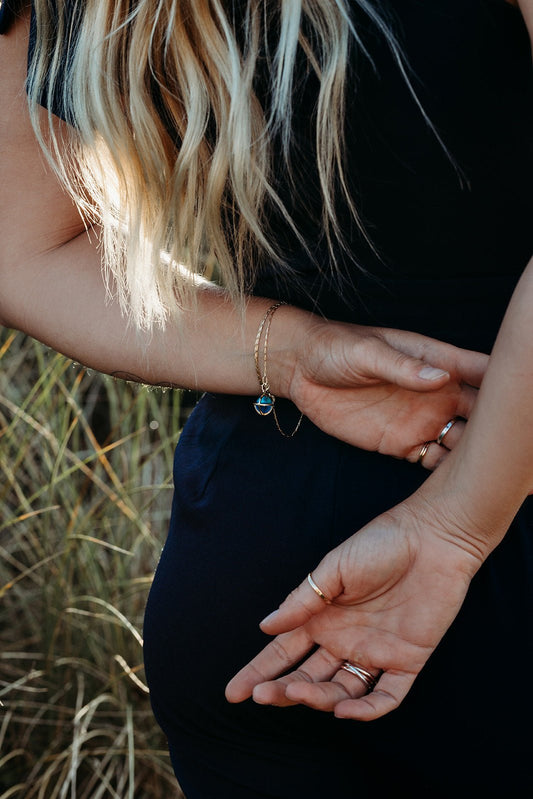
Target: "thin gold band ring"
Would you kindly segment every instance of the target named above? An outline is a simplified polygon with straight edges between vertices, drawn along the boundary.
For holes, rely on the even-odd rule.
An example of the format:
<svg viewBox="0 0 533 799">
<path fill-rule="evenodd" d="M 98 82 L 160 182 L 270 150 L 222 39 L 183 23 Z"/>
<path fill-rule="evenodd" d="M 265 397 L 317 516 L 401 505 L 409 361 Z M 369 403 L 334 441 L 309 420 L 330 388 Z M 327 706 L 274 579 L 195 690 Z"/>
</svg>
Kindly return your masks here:
<svg viewBox="0 0 533 799">
<path fill-rule="evenodd" d="M 315 593 L 327 604 L 331 604 L 332 600 L 327 597 L 321 590 L 315 582 L 313 578 L 311 572 L 307 576 L 308 583 Z"/>
<path fill-rule="evenodd" d="M 432 442 L 426 442 L 421 446 L 417 460 L 417 463 L 422 463 L 423 458 L 425 457 Z"/>
</svg>

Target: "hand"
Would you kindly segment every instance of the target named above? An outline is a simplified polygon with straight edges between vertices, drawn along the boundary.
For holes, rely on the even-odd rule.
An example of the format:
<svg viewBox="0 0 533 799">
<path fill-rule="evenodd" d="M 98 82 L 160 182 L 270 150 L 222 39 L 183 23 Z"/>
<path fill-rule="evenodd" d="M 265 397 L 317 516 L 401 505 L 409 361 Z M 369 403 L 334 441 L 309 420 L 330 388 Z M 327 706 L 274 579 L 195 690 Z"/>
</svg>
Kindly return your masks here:
<svg viewBox="0 0 533 799">
<path fill-rule="evenodd" d="M 290 384 L 289 396 L 306 416 L 325 432 L 355 446 L 416 462 L 423 443 L 434 441 L 448 421 L 460 417 L 446 436 L 445 446 L 431 445 L 423 461 L 424 467 L 432 469 L 447 455 L 460 438 L 475 401 L 488 361 L 487 355 L 462 349 L 412 332 L 328 322 L 317 324 L 306 337 L 302 353 L 297 360 Z"/>
<path fill-rule="evenodd" d="M 313 572 L 313 579 L 333 604 L 326 604 L 305 580 L 261 626 L 263 631 L 277 637 L 231 680 L 225 692 L 229 701 L 240 702 L 252 695 L 257 703 L 283 706 L 300 703 L 319 710 L 334 712 L 337 717 L 372 720 L 395 709 L 407 694 L 416 677 L 455 617 L 463 601 L 471 579 L 484 558 L 461 530 L 454 532 L 448 521 L 442 524 L 432 509 L 414 496 L 373 521 L 326 556 Z M 345 660 L 359 664 L 379 678 L 375 688 L 370 694 L 360 679 L 340 668 Z M 297 670 L 288 671 L 299 663 Z"/>
</svg>

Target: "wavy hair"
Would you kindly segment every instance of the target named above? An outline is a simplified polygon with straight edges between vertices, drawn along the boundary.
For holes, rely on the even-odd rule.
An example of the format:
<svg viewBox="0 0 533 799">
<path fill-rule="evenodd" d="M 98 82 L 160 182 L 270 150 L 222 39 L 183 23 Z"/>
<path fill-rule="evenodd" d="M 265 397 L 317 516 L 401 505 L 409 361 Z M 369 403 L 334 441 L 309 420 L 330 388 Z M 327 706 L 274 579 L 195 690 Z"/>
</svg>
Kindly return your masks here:
<svg viewBox="0 0 533 799">
<path fill-rule="evenodd" d="M 215 261 L 221 282 L 236 299 L 251 290 L 262 257 L 274 260 L 280 273 L 291 277 L 291 268 L 270 232 L 268 210 L 274 208 L 305 248 L 306 240 L 276 188 L 275 173 L 291 174 L 293 111 L 297 72 L 300 67 L 317 82 L 316 108 L 313 117 L 316 164 L 321 200 L 321 224 L 331 252 L 342 237 L 336 209 L 339 192 L 361 228 L 344 171 L 344 104 L 349 52 L 353 46 L 365 51 L 346 0 L 49 0 L 35 0 L 37 42 L 29 74 L 29 93 L 33 124 L 60 176 L 86 219 L 101 225 L 104 271 L 125 310 L 140 327 L 164 322 L 171 308 L 189 301 L 191 290 L 190 274 L 204 274 Z M 356 0 L 356 7 L 384 34 L 399 65 L 404 64 L 394 36 L 371 0 Z M 38 103 L 57 108 L 72 126 L 59 130 L 52 112 L 48 113 L 48 131 L 39 122 Z"/>
</svg>

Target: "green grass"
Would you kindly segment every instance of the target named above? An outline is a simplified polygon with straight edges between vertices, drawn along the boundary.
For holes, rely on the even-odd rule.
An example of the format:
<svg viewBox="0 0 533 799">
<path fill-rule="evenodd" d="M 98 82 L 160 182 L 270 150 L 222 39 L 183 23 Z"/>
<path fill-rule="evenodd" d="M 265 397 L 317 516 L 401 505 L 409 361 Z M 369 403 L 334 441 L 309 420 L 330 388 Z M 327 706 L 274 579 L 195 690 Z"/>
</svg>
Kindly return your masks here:
<svg viewBox="0 0 533 799">
<path fill-rule="evenodd" d="M 85 370 L 19 333 L 0 331 L 0 702 L 0 799 L 174 799 L 179 796 L 163 737 L 152 716 L 142 663 L 142 619 L 146 598 L 166 532 L 171 501 L 172 457 L 182 420 L 181 394 L 122 383 Z"/>
</svg>

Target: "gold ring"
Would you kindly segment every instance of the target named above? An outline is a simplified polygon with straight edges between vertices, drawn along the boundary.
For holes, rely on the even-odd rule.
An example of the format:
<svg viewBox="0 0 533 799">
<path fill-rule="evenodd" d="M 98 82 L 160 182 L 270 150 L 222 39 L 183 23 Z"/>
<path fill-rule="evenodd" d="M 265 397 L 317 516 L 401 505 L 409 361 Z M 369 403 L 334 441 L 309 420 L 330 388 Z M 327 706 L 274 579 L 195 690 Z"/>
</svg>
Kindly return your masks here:
<svg viewBox="0 0 533 799">
<path fill-rule="evenodd" d="M 448 421 L 439 434 L 436 439 L 436 443 L 439 445 L 441 444 L 444 438 L 456 422 L 456 419 L 451 419 L 453 420 Z"/>
<path fill-rule="evenodd" d="M 377 682 L 377 678 L 363 667 L 359 664 L 355 664 L 348 661 L 344 661 L 341 666 L 342 669 L 352 674 L 362 681 L 366 687 L 368 692 L 370 692 L 374 689 Z"/>
<path fill-rule="evenodd" d="M 325 595 L 314 581 L 311 572 L 307 576 L 308 583 L 316 594 L 327 604 L 331 604 L 332 600 Z"/>
<path fill-rule="evenodd" d="M 426 442 L 421 446 L 417 460 L 417 463 L 422 463 L 423 458 L 425 457 L 432 442 Z"/>
</svg>

